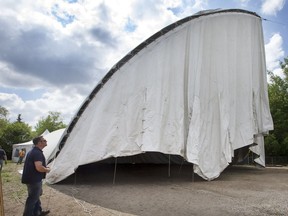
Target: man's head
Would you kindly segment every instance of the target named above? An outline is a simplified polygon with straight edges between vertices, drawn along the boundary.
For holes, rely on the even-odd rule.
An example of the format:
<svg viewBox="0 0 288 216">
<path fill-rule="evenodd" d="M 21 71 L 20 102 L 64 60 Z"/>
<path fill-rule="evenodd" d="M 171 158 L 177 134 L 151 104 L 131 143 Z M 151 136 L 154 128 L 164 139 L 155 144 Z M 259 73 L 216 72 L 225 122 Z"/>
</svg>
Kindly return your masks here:
<svg viewBox="0 0 288 216">
<path fill-rule="evenodd" d="M 42 149 L 46 146 L 47 146 L 47 141 L 42 137 L 44 136 L 40 136 L 33 139 L 33 144 L 39 148 Z"/>
</svg>

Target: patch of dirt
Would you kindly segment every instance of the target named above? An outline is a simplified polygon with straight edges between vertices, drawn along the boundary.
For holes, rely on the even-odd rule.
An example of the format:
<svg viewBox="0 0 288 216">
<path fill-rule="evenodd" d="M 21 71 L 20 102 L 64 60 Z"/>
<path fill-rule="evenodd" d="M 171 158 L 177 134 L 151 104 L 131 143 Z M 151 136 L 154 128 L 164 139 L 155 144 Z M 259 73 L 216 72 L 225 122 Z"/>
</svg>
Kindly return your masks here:
<svg viewBox="0 0 288 216">
<path fill-rule="evenodd" d="M 233 166 L 226 169 L 217 180 L 205 181 L 192 172 L 192 166 L 168 165 L 143 165 L 136 164 L 132 165 L 117 165 L 117 169 L 112 165 L 93 165 L 80 167 L 76 173 L 60 183 L 53 185 L 44 185 L 44 193 L 41 199 L 43 207 L 51 210 L 51 216 L 65 215 L 78 216 L 92 215 L 99 216 L 122 215 L 135 215 L 148 216 L 153 215 L 162 216 L 179 215 L 183 216 L 200 215 L 216 216 L 231 215 L 262 215 L 287 215 L 288 209 L 287 201 L 288 197 L 288 167 L 277 167 L 259 168 L 251 166 Z M 26 190 L 20 182 L 20 176 L 18 173 L 19 183 L 10 184 L 9 182 L 3 182 L 5 216 L 17 216 L 22 214 L 26 197 Z"/>
<path fill-rule="evenodd" d="M 44 183 L 43 186 L 43 194 L 41 197 L 41 199 L 43 210 L 49 209 L 52 212 L 48 215 L 55 216 L 84 216 L 88 215 L 99 216 L 126 215 L 128 216 L 130 214 L 123 214 L 111 209 L 104 208 L 96 204 L 92 204 L 78 198 L 74 196 L 75 191 L 70 194 L 66 194 Z M 2 182 L 2 190 L 4 206 L 4 210 L 5 216 L 22 216 L 24 210 L 24 206 L 27 196 L 27 192 L 26 185 L 21 184 L 21 176 L 18 171 L 22 169 L 23 165 L 17 165 L 13 163 L 8 163 L 3 169 L 1 174 Z"/>
</svg>

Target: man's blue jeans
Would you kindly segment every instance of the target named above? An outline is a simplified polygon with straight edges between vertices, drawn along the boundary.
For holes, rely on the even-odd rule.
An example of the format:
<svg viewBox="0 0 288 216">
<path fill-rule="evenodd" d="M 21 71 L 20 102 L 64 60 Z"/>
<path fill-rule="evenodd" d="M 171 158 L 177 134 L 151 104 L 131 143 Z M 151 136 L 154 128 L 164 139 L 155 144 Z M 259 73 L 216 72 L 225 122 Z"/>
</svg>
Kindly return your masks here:
<svg viewBox="0 0 288 216">
<path fill-rule="evenodd" d="M 42 211 L 40 197 L 42 194 L 42 182 L 38 182 L 40 183 L 31 184 L 27 184 L 28 194 L 27 201 L 26 199 L 25 207 L 24 211 L 23 216 L 39 216 Z"/>
</svg>

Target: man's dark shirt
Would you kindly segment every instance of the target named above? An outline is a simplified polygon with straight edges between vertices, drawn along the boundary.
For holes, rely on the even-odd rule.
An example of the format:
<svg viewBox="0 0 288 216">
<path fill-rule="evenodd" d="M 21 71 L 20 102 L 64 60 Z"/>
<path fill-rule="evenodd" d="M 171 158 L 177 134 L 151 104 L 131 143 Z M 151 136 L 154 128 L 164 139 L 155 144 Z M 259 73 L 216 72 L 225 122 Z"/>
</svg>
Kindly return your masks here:
<svg viewBox="0 0 288 216">
<path fill-rule="evenodd" d="M 5 157 L 6 153 L 3 149 L 0 149 L 0 160 L 4 160 L 5 159 L 4 155 Z"/>
<path fill-rule="evenodd" d="M 23 172 L 22 177 L 22 183 L 27 184 L 32 184 L 41 182 L 44 177 L 45 179 L 45 173 L 39 172 L 36 169 L 34 162 L 39 161 L 41 161 L 43 166 L 46 166 L 46 163 L 45 158 L 42 151 L 38 147 L 34 147 L 27 155 L 25 160 Z"/>
</svg>

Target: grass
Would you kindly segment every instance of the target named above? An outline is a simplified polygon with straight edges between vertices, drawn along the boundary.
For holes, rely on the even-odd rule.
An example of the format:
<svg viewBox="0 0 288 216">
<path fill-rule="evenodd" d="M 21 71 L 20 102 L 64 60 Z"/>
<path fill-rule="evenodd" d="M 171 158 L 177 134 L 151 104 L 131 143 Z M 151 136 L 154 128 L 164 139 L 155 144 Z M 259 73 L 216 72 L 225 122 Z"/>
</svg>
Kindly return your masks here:
<svg viewBox="0 0 288 216">
<path fill-rule="evenodd" d="M 4 203 L 7 202 L 11 201 L 15 202 L 19 202 L 22 204 L 24 204 L 27 194 L 27 190 L 25 185 L 21 183 L 21 176 L 18 171 L 22 169 L 24 165 L 17 165 L 17 164 L 10 161 L 8 161 L 8 162 L 3 168 L 1 173 L 2 183 L 2 192 L 4 199 Z"/>
<path fill-rule="evenodd" d="M 0 191 L 0 196 L 3 195 L 3 199 L 4 205 L 5 216 L 13 216 L 22 215 L 22 211 L 24 210 L 24 207 L 27 196 L 27 189 L 26 185 L 21 183 L 21 174 L 18 172 L 23 169 L 23 163 L 18 165 L 12 161 L 8 161 L 6 165 L 4 164 L 0 177 L 1 177 L 2 187 L 2 191 Z M 47 190 L 47 188 L 50 188 L 45 184 L 43 184 L 43 190 Z M 0 206 L 0 210 L 2 206 Z M 1 216 L 1 211 L 0 214 Z"/>
</svg>

